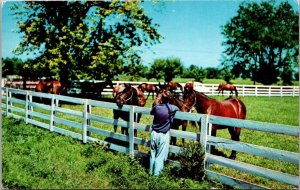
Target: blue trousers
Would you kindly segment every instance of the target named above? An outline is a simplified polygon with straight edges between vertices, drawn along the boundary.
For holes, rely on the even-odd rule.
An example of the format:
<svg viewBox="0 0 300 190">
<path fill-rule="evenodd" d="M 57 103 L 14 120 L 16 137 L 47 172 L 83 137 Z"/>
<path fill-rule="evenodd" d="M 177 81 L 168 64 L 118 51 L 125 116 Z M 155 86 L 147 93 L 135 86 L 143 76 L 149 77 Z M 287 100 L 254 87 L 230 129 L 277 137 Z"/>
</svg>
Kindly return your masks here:
<svg viewBox="0 0 300 190">
<path fill-rule="evenodd" d="M 163 169 L 165 161 L 167 160 L 169 149 L 170 136 L 170 132 L 169 131 L 165 134 L 161 133 L 157 133 L 157 132 L 152 130 L 151 133 L 151 137 L 150 142 L 151 140 L 150 148 L 151 148 L 150 167 L 150 174 L 154 174 L 154 176 L 158 176 Z"/>
</svg>

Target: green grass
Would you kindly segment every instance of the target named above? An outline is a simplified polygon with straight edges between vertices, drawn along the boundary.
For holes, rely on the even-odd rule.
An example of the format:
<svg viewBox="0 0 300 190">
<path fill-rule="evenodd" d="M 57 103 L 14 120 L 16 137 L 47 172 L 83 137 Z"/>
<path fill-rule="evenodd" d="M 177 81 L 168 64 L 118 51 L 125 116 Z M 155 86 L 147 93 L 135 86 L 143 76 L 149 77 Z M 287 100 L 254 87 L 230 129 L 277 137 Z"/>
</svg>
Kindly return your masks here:
<svg viewBox="0 0 300 190">
<path fill-rule="evenodd" d="M 299 113 L 298 108 L 298 97 L 241 97 L 247 108 L 247 115 L 246 119 L 250 120 L 274 123 L 298 126 L 298 117 Z M 283 135 L 279 135 L 263 132 L 242 129 L 240 139 L 243 142 L 289 151 L 298 152 L 299 148 L 299 142 L 297 137 L 291 137 Z M 294 175 L 298 175 L 298 165 L 295 165 L 263 158 L 242 153 L 237 153 L 237 160 L 280 171 L 286 172 Z M 212 165 L 212 169 L 218 172 L 221 172 L 228 175 L 271 188 L 282 189 L 293 188 L 290 186 L 275 182 L 234 170 L 223 167 Z M 43 137 L 42 139 L 46 139 L 43 146 L 47 147 L 50 153 L 60 152 L 59 154 L 64 155 L 64 149 L 67 152 L 71 152 L 64 143 L 60 143 L 56 138 L 66 138 L 47 132 L 52 135 L 48 139 Z M 93 108 L 92 113 L 96 115 L 112 118 L 112 110 L 101 108 Z M 70 182 L 69 186 L 65 186 L 55 181 L 50 183 L 55 183 L 54 187 L 58 187 L 61 185 L 62 188 L 81 188 L 86 187 L 82 181 L 76 186 Z M 113 126 L 97 122 L 92 122 L 93 126 L 113 131 Z M 218 130 L 217 136 L 229 139 L 230 136 L 227 130 Z M 153 116 L 143 115 L 141 121 L 144 124 L 151 124 Z M 98 186 L 101 188 L 112 188 L 116 186 L 108 179 L 104 178 L 106 186 Z M 64 104 L 63 107 L 75 110 L 82 111 L 82 106 L 77 106 Z M 23 150 L 32 146 L 36 146 L 37 140 L 29 143 L 31 145 L 24 145 L 16 146 Z M 134 184 L 129 184 L 127 187 L 131 188 L 136 187 L 140 188 L 149 187 L 150 182 L 146 185 L 141 182 L 141 186 Z M 149 140 L 149 133 L 139 131 L 138 136 Z M 9 140 L 4 147 L 4 151 L 11 152 L 15 150 L 5 149 L 5 147 L 11 144 L 11 148 L 16 148 Z M 60 114 L 59 117 L 67 118 L 73 120 L 81 121 L 66 114 Z M 19 136 L 21 141 L 25 141 L 22 136 L 35 139 L 29 135 L 24 135 L 18 130 Z M 150 96 L 145 107 L 151 107 L 153 101 Z M 7 154 L 4 154 L 4 160 L 16 159 L 14 158 L 16 157 L 10 158 L 11 153 Z M 149 148 L 141 146 L 139 146 L 139 151 L 148 152 Z M 199 128 L 188 127 L 188 131 L 198 132 Z M 79 146 L 82 144 L 73 140 L 71 144 L 77 144 L 70 150 L 75 149 L 75 146 Z M 59 161 L 62 166 L 64 162 L 69 162 L 68 157 Z M 9 123 L 4 123 L 4 130 L 7 130 L 7 126 L 15 126 Z M 217 96 L 213 98 L 220 100 L 225 99 L 225 96 Z M 42 153 L 47 157 L 60 158 L 60 155 L 53 156 Z M 198 185 L 194 182 L 188 182 L 191 183 L 190 189 Z M 14 175 L 14 180 L 22 180 L 18 178 L 17 171 Z M 56 146 L 67 147 L 61 150 L 55 149 Z M 18 158 L 13 165 L 12 163 L 10 167 L 17 166 Z M 91 177 L 86 174 L 79 174 L 85 178 Z M 47 188 L 48 186 L 41 185 L 36 187 Z M 223 150 L 228 156 L 230 152 L 227 150 Z M 38 151 L 43 147 L 36 147 L 35 150 Z M 79 171 L 75 169 L 69 173 L 78 172 Z M 101 139 L 105 138 L 91 134 L 94 136 Z M 181 140 L 179 138 L 177 141 L 180 146 Z M 89 163 L 91 161 L 84 160 L 85 164 Z M 82 158 L 75 153 L 80 161 Z M 15 171 L 22 170 L 21 166 Z M 52 162 L 56 162 L 54 158 L 52 158 Z M 10 171 L 9 172 L 14 170 L 11 169 L 3 171 Z M 54 147 L 53 152 L 51 149 L 52 145 Z M 119 133 L 121 131 L 119 126 L 118 131 Z M 26 127 L 27 130 L 32 127 Z M 91 165 L 97 165 L 97 162 Z M 162 187 L 171 187 L 166 185 Z M 91 189 L 96 186 L 90 186 Z M 148 174 L 147 177 L 152 179 Z M 62 181 L 67 180 L 65 177 Z M 26 153 L 30 155 L 30 151 Z M 45 158 L 37 158 L 43 160 Z M 26 174 L 22 174 L 23 178 Z M 60 126 L 66 128 L 66 126 Z M 47 143 L 50 143 L 49 147 Z M 47 162 L 47 165 L 51 164 Z M 8 178 L 4 176 L 6 180 Z M 29 133 L 33 135 L 34 133 Z M 37 130 L 41 129 L 33 129 Z"/>
<path fill-rule="evenodd" d="M 139 161 L 132 159 L 124 154 L 107 151 L 103 145 L 99 144 L 84 144 L 69 137 L 62 136 L 30 125 L 26 125 L 22 122 L 14 119 L 3 118 L 3 185 L 8 188 L 27 189 L 110 189 L 114 188 L 147 189 L 179 189 L 183 188 L 194 189 L 206 189 L 214 187 L 222 188 L 222 185 L 204 181 L 200 182 L 182 178 L 175 178 L 167 168 L 159 179 L 148 174 L 147 169 L 141 165 Z"/>
</svg>

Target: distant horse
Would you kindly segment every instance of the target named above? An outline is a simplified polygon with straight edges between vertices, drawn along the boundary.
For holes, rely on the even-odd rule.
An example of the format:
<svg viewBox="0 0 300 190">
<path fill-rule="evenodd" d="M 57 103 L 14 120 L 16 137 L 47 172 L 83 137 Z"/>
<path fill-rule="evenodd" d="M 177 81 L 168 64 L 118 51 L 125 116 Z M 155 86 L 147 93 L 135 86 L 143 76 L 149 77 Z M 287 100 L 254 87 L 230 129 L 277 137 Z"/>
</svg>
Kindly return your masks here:
<svg viewBox="0 0 300 190">
<path fill-rule="evenodd" d="M 86 81 L 82 83 L 81 84 L 81 91 L 82 95 L 86 96 L 87 95 L 91 93 L 94 95 L 101 97 L 101 94 L 106 87 L 109 86 L 112 88 L 113 88 L 113 84 L 111 80 L 107 80 L 103 82 L 90 82 Z"/>
<path fill-rule="evenodd" d="M 217 92 L 218 90 L 218 96 L 221 91 L 223 96 L 223 91 L 226 90 L 230 91 L 230 95 L 234 93 L 232 92 L 235 91 L 235 96 L 238 97 L 238 92 L 235 86 L 231 84 L 225 83 L 221 83 L 218 87 Z"/>
<path fill-rule="evenodd" d="M 246 119 L 246 108 L 244 104 L 240 99 L 236 98 L 228 98 L 223 101 L 218 101 L 214 99 L 210 98 L 202 93 L 192 90 L 194 89 L 190 89 L 185 92 L 184 106 L 182 107 L 181 111 L 186 111 L 190 110 L 193 106 L 196 108 L 197 112 L 203 114 L 207 114 L 225 117 L 241 119 Z M 218 125 L 212 125 L 212 136 L 216 136 L 217 129 L 223 129 L 228 128 L 232 140 L 239 141 L 240 131 L 241 133 L 241 128 L 236 128 Z M 230 157 L 232 159 L 236 159 L 236 151 L 232 150 Z M 214 146 L 211 146 L 211 150 L 213 154 L 217 154 L 217 151 Z"/>
<path fill-rule="evenodd" d="M 36 85 L 35 90 L 37 92 L 49 93 L 54 94 L 62 94 L 60 93 L 64 92 L 64 88 L 65 88 L 61 83 L 60 81 L 56 80 L 47 80 L 43 81 L 38 81 L 40 82 Z"/>
<path fill-rule="evenodd" d="M 142 92 L 146 92 L 144 91 L 148 92 L 148 95 L 146 99 L 148 99 L 148 98 L 151 92 L 152 94 L 152 99 L 154 99 L 154 93 L 157 93 L 158 89 L 155 85 L 146 83 L 143 83 L 138 86 L 138 87 Z"/>
<path fill-rule="evenodd" d="M 146 103 L 143 92 L 141 92 L 138 88 L 134 87 L 129 84 L 124 84 L 125 87 L 123 91 L 118 93 L 114 98 L 114 101 L 120 109 L 124 105 L 133 105 L 137 106 L 144 107 Z M 121 118 L 126 121 L 129 121 L 129 112 L 117 110 L 114 109 L 113 112 L 113 118 L 116 119 Z M 134 115 L 134 120 L 137 122 L 139 122 L 141 117 L 141 114 L 140 113 Z M 114 125 L 114 132 L 118 131 L 117 130 L 117 125 Z M 126 129 L 122 127 L 122 129 L 121 131 L 123 135 Z M 128 127 L 126 130 L 126 135 L 128 135 Z M 137 131 L 135 129 L 135 137 L 136 135 Z"/>
<path fill-rule="evenodd" d="M 172 92 L 174 92 L 179 88 L 183 93 L 183 89 L 182 85 L 176 82 L 173 82 L 171 81 L 167 83 L 168 88 L 169 87 Z"/>
</svg>

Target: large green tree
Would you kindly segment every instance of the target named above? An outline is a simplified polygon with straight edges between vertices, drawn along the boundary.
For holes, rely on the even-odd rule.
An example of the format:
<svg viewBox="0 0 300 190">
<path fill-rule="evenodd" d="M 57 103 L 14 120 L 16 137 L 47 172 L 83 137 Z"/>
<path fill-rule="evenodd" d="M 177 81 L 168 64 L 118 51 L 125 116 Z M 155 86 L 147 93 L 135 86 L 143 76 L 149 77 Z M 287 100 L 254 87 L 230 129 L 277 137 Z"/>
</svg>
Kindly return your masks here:
<svg viewBox="0 0 300 190">
<path fill-rule="evenodd" d="M 294 11 L 291 5 L 287 2 L 276 3 L 274 0 L 267 0 L 269 1 L 255 2 L 245 2 L 240 5 L 236 15 L 224 26 L 222 34 L 227 38 L 223 44 L 225 47 L 225 54 L 223 64 L 226 68 L 231 68 L 231 69 L 235 76 L 249 76 L 254 82 L 257 81 L 266 84 L 271 84 L 277 82 L 280 78 L 286 83 L 291 83 L 294 67 L 297 63 L 298 45 L 298 35 L 299 31 L 298 27 L 298 12 Z"/>
<path fill-rule="evenodd" d="M 148 75 L 148 79 L 153 78 L 158 79 L 156 80 L 163 79 L 167 82 L 170 82 L 173 78 L 182 74 L 184 69 L 181 60 L 178 58 L 169 58 L 165 59 L 155 59 L 153 64 L 151 66 Z"/>
<path fill-rule="evenodd" d="M 114 0 L 110 1 L 54 1 L 56 2 L 42 1 L 15 2 L 11 8 L 18 20 L 19 32 L 23 34 L 23 40 L 15 51 L 16 54 L 21 54 L 27 52 L 33 52 L 37 54 L 37 61 L 34 67 L 44 69 L 44 76 L 55 76 L 63 81 L 69 80 L 70 78 L 85 79 L 112 79 L 115 75 L 120 74 L 124 71 L 124 67 L 141 64 L 141 59 L 140 54 L 141 50 L 140 46 L 147 47 L 159 42 L 161 37 L 157 31 L 158 25 L 153 23 L 152 19 L 147 16 L 139 1 L 127 1 Z"/>
</svg>

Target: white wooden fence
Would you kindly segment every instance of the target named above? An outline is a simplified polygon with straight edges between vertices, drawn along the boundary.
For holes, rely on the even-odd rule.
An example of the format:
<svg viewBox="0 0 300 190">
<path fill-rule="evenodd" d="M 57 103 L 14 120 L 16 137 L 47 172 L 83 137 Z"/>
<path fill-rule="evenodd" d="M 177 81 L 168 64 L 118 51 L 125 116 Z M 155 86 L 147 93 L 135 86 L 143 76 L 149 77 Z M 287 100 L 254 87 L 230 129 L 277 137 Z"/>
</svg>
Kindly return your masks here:
<svg viewBox="0 0 300 190">
<path fill-rule="evenodd" d="M 146 154 L 134 149 L 134 145 L 144 146 L 149 147 L 149 140 L 138 137 L 134 137 L 133 133 L 134 129 L 149 132 L 150 125 L 143 124 L 134 122 L 133 118 L 135 113 L 140 113 L 144 115 L 150 115 L 150 109 L 148 108 L 124 105 L 121 110 L 126 111 L 130 113 L 130 121 L 117 120 L 92 113 L 92 109 L 98 108 L 115 109 L 120 109 L 113 103 L 49 94 L 40 93 L 15 89 L 3 88 L 2 114 L 7 116 L 25 120 L 26 123 L 35 125 L 60 134 L 67 135 L 80 140 L 84 143 L 91 141 L 100 141 L 99 139 L 88 135 L 91 133 L 120 140 L 129 143 L 128 147 L 121 146 L 110 142 L 106 142 L 110 149 L 133 155 Z M 299 188 L 299 180 L 298 176 L 253 165 L 213 155 L 209 153 L 209 146 L 213 145 L 227 149 L 267 158 L 299 165 L 299 153 L 286 151 L 240 142 L 233 141 L 217 137 L 210 136 L 210 129 L 212 124 L 217 124 L 254 130 L 287 135 L 288 136 L 299 136 L 299 127 L 293 126 L 267 123 L 245 120 L 240 120 L 200 114 L 181 112 L 177 112 L 175 118 L 193 121 L 201 121 L 201 130 L 197 133 L 185 131 L 171 130 L 171 136 L 198 141 L 205 147 L 206 154 L 205 165 L 206 173 L 208 178 L 218 180 L 222 183 L 239 188 L 263 188 L 263 187 L 219 173 L 210 170 L 209 164 L 215 164 L 231 168 L 258 176 L 294 186 Z M 116 125 L 129 128 L 129 136 L 124 135 L 100 128 L 92 125 L 91 121 L 95 121 L 112 125 Z M 77 111 L 58 106 L 61 102 L 83 106 L 82 111 Z M 47 105 L 33 100 L 41 97 L 50 100 L 51 104 Z M 58 112 L 63 113 L 76 118 L 76 121 L 59 117 Z M 170 145 L 170 153 L 179 153 L 180 147 Z M 68 129 L 59 127 L 59 123 L 69 127 Z M 40 113 L 39 110 L 45 110 Z"/>
<path fill-rule="evenodd" d="M 270 96 L 268 97 L 275 96 L 281 96 L 279 97 L 288 96 L 293 96 L 291 97 L 299 96 L 299 86 L 276 86 L 256 85 L 236 85 L 239 96 Z M 219 95 L 217 90 L 219 84 L 205 84 L 197 82 L 195 82 L 194 85 L 194 89 L 200 92 L 204 92 L 207 96 L 208 95 L 212 96 Z M 10 88 L 22 88 L 23 86 L 23 81 L 19 80 L 20 81 L 13 81 L 15 82 L 9 81 L 1 84 L 3 88 L 6 84 L 6 86 Z M 26 89 L 31 89 L 33 90 L 38 82 L 39 81 L 27 81 Z M 138 85 L 144 82 L 114 81 L 112 82 L 117 85 L 124 83 L 129 83 L 133 85 Z M 73 89 L 69 89 L 69 92 L 75 92 L 79 93 L 80 91 L 80 85 L 73 87 L 71 88 Z M 102 94 L 107 94 L 111 95 L 112 93 L 112 89 L 107 86 Z M 224 95 L 230 96 L 230 92 L 228 91 L 224 91 Z M 146 82 L 148 83 L 158 85 L 158 82 Z M 185 83 L 179 83 L 184 87 Z M 78 82 L 82 82 L 85 80 L 79 80 L 81 81 L 77 81 Z M 89 81 L 92 82 L 101 82 L 99 81 Z M 73 81 L 75 85 L 76 81 Z"/>
</svg>

